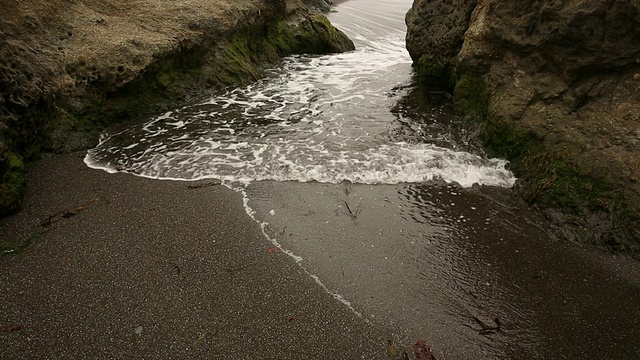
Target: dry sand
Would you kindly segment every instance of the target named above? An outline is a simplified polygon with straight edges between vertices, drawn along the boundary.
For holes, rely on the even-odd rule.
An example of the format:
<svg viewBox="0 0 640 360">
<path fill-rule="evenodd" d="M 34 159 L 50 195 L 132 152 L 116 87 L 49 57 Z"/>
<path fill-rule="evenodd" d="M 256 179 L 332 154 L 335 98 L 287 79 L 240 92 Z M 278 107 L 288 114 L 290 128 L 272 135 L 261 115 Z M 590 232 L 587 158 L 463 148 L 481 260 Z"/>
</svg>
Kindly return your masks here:
<svg viewBox="0 0 640 360">
<path fill-rule="evenodd" d="M 100 359 L 105 358 L 188 359 L 361 359 L 386 358 L 386 342 L 382 334 L 324 291 L 289 257 L 281 252 L 274 252 L 256 224 L 245 214 L 240 195 L 222 186 L 188 187 L 197 183 L 158 181 L 125 174 L 111 174 L 87 168 L 82 161 L 82 153 L 60 156 L 48 156 L 36 163 L 29 174 L 29 187 L 23 210 L 17 215 L 0 220 L 0 240 L 13 241 L 42 233 L 31 247 L 21 254 L 0 256 L 0 359 Z"/>
</svg>

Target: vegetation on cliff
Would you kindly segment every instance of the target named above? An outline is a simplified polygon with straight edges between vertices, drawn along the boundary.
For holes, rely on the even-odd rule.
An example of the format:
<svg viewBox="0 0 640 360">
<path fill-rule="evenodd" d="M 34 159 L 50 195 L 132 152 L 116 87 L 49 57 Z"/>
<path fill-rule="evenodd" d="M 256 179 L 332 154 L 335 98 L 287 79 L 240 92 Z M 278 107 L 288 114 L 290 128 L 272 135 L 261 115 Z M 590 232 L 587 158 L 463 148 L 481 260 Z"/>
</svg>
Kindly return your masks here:
<svg viewBox="0 0 640 360">
<path fill-rule="evenodd" d="M 99 135 L 106 126 L 164 110 L 198 98 L 205 92 L 255 80 L 261 76 L 264 64 L 277 62 L 282 56 L 298 53 L 319 53 L 340 52 L 353 49 L 353 43 L 341 32 L 333 27 L 322 14 L 310 12 L 300 0 L 216 1 L 113 0 L 109 1 L 87 0 L 70 2 L 61 0 L 44 1 L 38 0 L 14 1 L 0 0 L 4 12 L 0 17 L 0 217 L 18 210 L 24 187 L 25 164 L 38 156 L 41 150 L 63 152 L 86 148 L 96 143 Z"/>
<path fill-rule="evenodd" d="M 452 91 L 456 110 L 480 120 L 481 137 L 489 155 L 505 157 L 511 161 L 511 168 L 520 180 L 515 188 L 525 200 L 543 210 L 569 238 L 602 245 L 614 250 L 640 256 L 640 182 L 637 176 L 640 164 L 640 68 L 637 63 L 640 53 L 637 42 L 640 37 L 640 5 L 633 2 L 618 1 L 606 2 L 592 0 L 570 3 L 547 1 L 527 3 L 486 0 L 416 1 L 407 16 L 408 31 L 407 45 L 423 85 Z"/>
</svg>

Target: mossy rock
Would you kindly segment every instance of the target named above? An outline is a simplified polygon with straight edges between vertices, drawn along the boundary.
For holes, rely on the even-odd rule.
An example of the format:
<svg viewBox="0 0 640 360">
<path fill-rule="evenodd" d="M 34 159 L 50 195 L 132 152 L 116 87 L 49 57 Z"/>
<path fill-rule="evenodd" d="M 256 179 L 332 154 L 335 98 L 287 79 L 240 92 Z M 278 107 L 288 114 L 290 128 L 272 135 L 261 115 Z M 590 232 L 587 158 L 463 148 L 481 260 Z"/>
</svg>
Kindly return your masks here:
<svg viewBox="0 0 640 360">
<path fill-rule="evenodd" d="M 267 29 L 262 46 L 269 52 L 274 52 L 282 56 L 290 55 L 295 53 L 302 54 L 318 54 L 337 53 L 349 51 L 356 49 L 353 42 L 341 31 L 333 26 L 323 14 L 306 14 L 301 16 L 298 20 L 294 22 L 283 20 L 272 23 Z"/>
<path fill-rule="evenodd" d="M 575 240 L 605 247 L 613 251 L 626 253 L 640 259 L 640 209 L 637 204 L 629 202 L 636 196 L 612 174 L 624 172 L 608 159 L 595 160 L 586 154 L 584 147 L 569 138 L 560 138 L 561 134 L 552 134 L 541 128 L 530 127 L 516 120 L 506 120 L 490 112 L 491 90 L 486 80 L 486 74 L 477 69 L 470 70 L 455 66 L 433 55 L 423 55 L 414 64 L 421 84 L 431 88 L 438 88 L 452 92 L 454 108 L 457 114 L 477 121 L 485 151 L 490 157 L 500 157 L 509 160 L 509 167 L 518 178 L 515 190 L 527 203 L 540 209 L 557 224 L 567 228 Z"/>
<path fill-rule="evenodd" d="M 456 85 L 457 79 L 453 64 L 448 60 L 431 55 L 426 54 L 421 56 L 417 64 L 417 68 L 416 69 L 419 83 L 427 88 L 450 91 L 453 91 Z"/>
<path fill-rule="evenodd" d="M 25 176 L 26 170 L 21 157 L 13 153 L 9 153 L 9 160 L 8 165 L 3 176 L 2 182 L 0 185 L 0 216 L 6 216 L 17 212 L 20 207 L 25 188 Z"/>
<path fill-rule="evenodd" d="M 551 146 L 542 135 L 529 130 L 519 129 L 516 125 L 486 117 L 482 125 L 482 139 L 488 155 L 506 158 L 510 161 L 510 168 L 519 179 L 517 192 L 530 204 L 545 210 L 558 209 L 566 221 L 582 223 L 590 231 L 584 231 L 577 235 L 577 240 L 602 246 L 616 252 L 623 252 L 640 259 L 640 214 L 630 206 L 626 200 L 623 186 L 615 183 L 610 177 L 607 170 L 594 166 L 585 166 L 579 163 L 582 153 L 579 146 L 566 142 Z"/>
<path fill-rule="evenodd" d="M 477 116 L 481 119 L 486 119 L 488 112 L 489 100 L 489 96 L 486 83 L 482 76 L 477 74 L 463 74 L 455 85 L 455 89 L 453 93 L 454 110 L 461 114 Z"/>
<path fill-rule="evenodd" d="M 307 18 L 312 28 L 313 32 L 306 36 L 307 40 L 315 40 L 310 48 L 304 52 L 316 54 L 331 53 L 339 53 L 354 50 L 355 48 L 354 43 L 341 31 L 334 27 L 324 15 L 320 14 L 312 14 Z"/>
</svg>

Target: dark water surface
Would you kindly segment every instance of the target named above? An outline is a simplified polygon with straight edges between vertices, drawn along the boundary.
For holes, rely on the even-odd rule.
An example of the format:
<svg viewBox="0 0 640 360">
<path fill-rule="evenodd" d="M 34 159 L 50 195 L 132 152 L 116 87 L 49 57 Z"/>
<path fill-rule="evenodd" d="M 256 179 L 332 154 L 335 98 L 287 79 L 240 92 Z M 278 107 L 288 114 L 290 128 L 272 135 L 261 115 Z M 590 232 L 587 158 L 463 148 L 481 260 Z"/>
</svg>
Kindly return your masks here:
<svg viewBox="0 0 640 360">
<path fill-rule="evenodd" d="M 214 178 L 243 193 L 247 213 L 261 225 L 268 239 L 288 253 L 331 294 L 398 343 L 408 347 L 419 338 L 427 339 L 439 359 L 538 358 L 640 358 L 640 268 L 637 263 L 555 239 L 546 222 L 514 197 L 510 188 L 515 180 L 501 159 L 488 159 L 472 146 L 473 135 L 458 118 L 451 116 L 447 95 L 425 93 L 414 85 L 410 59 L 404 48 L 404 15 L 411 5 L 411 0 L 352 0 L 339 3 L 329 18 L 355 41 L 358 50 L 344 55 L 292 57 L 262 81 L 159 116 L 115 133 L 105 134 L 102 143 L 87 154 L 86 164 L 112 172 L 125 171 L 148 177 L 188 180 Z M 499 322 L 500 331 L 483 331 L 480 322 L 495 328 Z"/>
</svg>

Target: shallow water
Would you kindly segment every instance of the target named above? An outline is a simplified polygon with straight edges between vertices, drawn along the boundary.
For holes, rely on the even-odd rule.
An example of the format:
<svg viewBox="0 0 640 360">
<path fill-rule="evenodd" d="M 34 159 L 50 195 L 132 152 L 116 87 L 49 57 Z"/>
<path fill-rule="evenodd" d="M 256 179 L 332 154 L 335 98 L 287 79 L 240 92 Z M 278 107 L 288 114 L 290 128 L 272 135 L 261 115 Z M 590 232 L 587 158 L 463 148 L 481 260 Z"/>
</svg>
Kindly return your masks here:
<svg viewBox="0 0 640 360">
<path fill-rule="evenodd" d="M 546 222 L 513 197 L 510 188 L 515 180 L 501 159 L 488 159 L 473 147 L 473 132 L 451 113 L 447 95 L 425 93 L 414 85 L 410 58 L 404 49 L 404 15 L 411 5 L 410 0 L 351 0 L 339 4 L 329 18 L 355 41 L 358 50 L 347 54 L 291 57 L 259 82 L 159 116 L 115 133 L 105 134 L 100 145 L 89 152 L 85 160 L 89 166 L 113 172 L 122 171 L 149 177 L 188 180 L 216 178 L 243 194 L 246 210 L 263 228 L 268 239 L 291 256 L 332 295 L 401 344 L 408 346 L 420 338 L 426 338 L 440 358 L 574 358 L 578 357 L 631 358 L 640 356 L 637 340 L 640 334 L 640 275 L 637 264 L 580 248 L 553 238 Z M 490 328 L 499 320 L 500 331 L 481 332 L 480 321 Z"/>
</svg>

